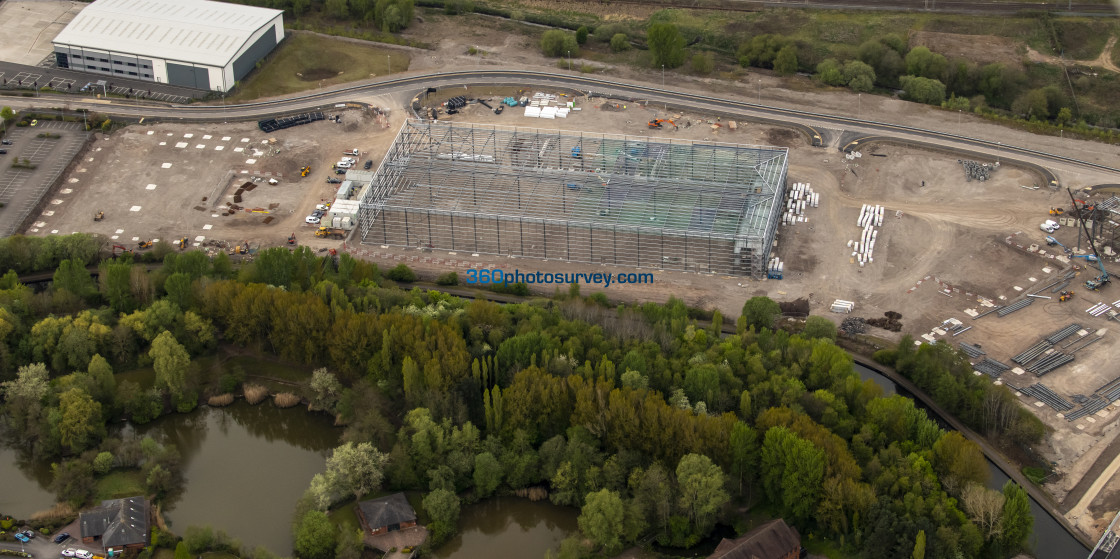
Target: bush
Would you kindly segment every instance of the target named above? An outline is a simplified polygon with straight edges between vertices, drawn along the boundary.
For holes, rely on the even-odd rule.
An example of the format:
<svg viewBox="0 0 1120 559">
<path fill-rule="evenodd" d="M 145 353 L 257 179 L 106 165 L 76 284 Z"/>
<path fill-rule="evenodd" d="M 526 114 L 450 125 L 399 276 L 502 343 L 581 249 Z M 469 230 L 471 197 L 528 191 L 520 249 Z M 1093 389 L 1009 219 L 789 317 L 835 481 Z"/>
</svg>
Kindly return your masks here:
<svg viewBox="0 0 1120 559">
<path fill-rule="evenodd" d="M 234 400 L 234 397 L 232 393 L 226 393 L 216 396 L 210 397 L 207 402 L 210 407 L 223 407 L 232 404 Z"/>
<path fill-rule="evenodd" d="M 1022 473 L 1033 483 L 1037 485 L 1041 485 L 1042 481 L 1047 475 L 1045 470 L 1038 467 L 1029 466 L 1022 468 Z"/>
<path fill-rule="evenodd" d="M 438 276 L 436 281 L 437 285 L 446 286 L 454 286 L 459 284 L 459 280 L 458 276 L 456 272 L 452 271 Z"/>
<path fill-rule="evenodd" d="M 629 49 L 630 45 L 628 37 L 625 33 L 617 33 L 610 38 L 610 47 L 612 51 L 617 53 L 625 51 Z"/>
<path fill-rule="evenodd" d="M 401 263 L 387 272 L 386 276 L 390 279 L 394 281 L 407 283 L 416 281 L 417 277 L 414 271 L 409 267 L 403 263 Z"/>
<path fill-rule="evenodd" d="M 93 462 L 93 468 L 96 473 L 103 476 L 113 469 L 114 462 L 114 458 L 111 452 L 99 452 Z"/>
<path fill-rule="evenodd" d="M 581 26 L 576 32 L 576 40 L 577 44 L 582 45 L 586 44 L 588 38 L 589 32 L 588 28 L 585 26 Z"/>
<path fill-rule="evenodd" d="M 690 61 L 690 65 L 693 72 L 704 75 L 710 74 L 714 68 L 714 60 L 711 53 L 698 53 L 693 55 Z"/>
<path fill-rule="evenodd" d="M 268 397 L 269 392 L 267 388 L 263 386 L 254 384 L 249 384 L 244 387 L 244 394 L 247 402 L 252 405 L 255 405 L 261 402 Z"/>
<path fill-rule="evenodd" d="M 275 395 L 273 400 L 275 405 L 280 408 L 287 408 L 292 407 L 300 403 L 300 397 L 291 393 L 279 393 Z"/>
<path fill-rule="evenodd" d="M 663 66 L 669 68 L 676 68 L 684 62 L 685 52 L 685 40 L 676 26 L 669 23 L 658 23 L 650 26 L 647 32 L 647 40 L 652 56 L 653 67 Z"/>
<path fill-rule="evenodd" d="M 542 37 L 541 42 L 541 48 L 544 55 L 554 57 L 561 57 L 567 55 L 578 56 L 579 49 L 579 45 L 574 35 L 557 29 L 553 29 L 545 32 Z"/>
</svg>

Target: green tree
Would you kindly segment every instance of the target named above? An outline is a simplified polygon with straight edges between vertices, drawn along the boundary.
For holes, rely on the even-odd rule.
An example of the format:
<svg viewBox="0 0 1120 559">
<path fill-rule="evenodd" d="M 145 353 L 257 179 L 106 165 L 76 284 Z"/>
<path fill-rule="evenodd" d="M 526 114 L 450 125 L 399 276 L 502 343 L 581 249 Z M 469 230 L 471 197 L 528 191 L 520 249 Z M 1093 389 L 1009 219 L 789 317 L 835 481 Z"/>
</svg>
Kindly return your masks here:
<svg viewBox="0 0 1120 559">
<path fill-rule="evenodd" d="M 864 92 L 868 92 L 873 89 L 876 78 L 875 72 L 872 66 L 858 60 L 849 60 L 844 64 L 843 71 L 843 81 L 850 88 L 855 91 Z"/>
<path fill-rule="evenodd" d="M 7 121 L 14 119 L 15 115 L 13 109 L 9 106 L 5 106 L 0 109 L 0 119 Z"/>
<path fill-rule="evenodd" d="M 1031 533 L 1033 528 L 1033 518 L 1030 511 L 1029 498 L 1026 491 L 1020 486 L 1009 480 L 1002 488 L 1002 492 L 1005 499 L 1002 510 L 1002 532 L 1001 541 L 1005 552 L 1015 553 L 1021 550 L 1026 546 L 1027 538 Z"/>
<path fill-rule="evenodd" d="M 745 327 L 753 327 L 759 331 L 764 328 L 770 329 L 774 328 L 775 321 L 781 314 L 781 310 L 779 304 L 766 296 L 756 296 L 746 301 L 742 310 L 742 318 L 745 322 Z"/>
<path fill-rule="evenodd" d="M 811 316 L 806 319 L 805 327 L 802 332 L 802 336 L 806 338 L 819 338 L 835 340 L 837 335 L 837 329 L 835 324 L 826 318 L 818 316 Z"/>
<path fill-rule="evenodd" d="M 455 533 L 460 510 L 460 500 L 453 492 L 445 489 L 437 489 L 424 497 L 422 504 L 431 521 L 429 528 L 432 534 L 433 546 L 444 541 L 451 535 Z"/>
<path fill-rule="evenodd" d="M 96 488 L 96 483 L 91 465 L 81 460 L 75 459 L 52 465 L 53 478 L 51 487 L 60 501 L 68 502 L 76 508 L 80 508 L 84 504 L 92 497 Z"/>
<path fill-rule="evenodd" d="M 722 507 L 730 500 L 723 488 L 725 477 L 721 469 L 706 456 L 695 454 L 686 454 L 681 459 L 675 472 L 680 490 L 680 508 L 686 511 L 694 529 L 694 534 L 706 535 L 713 525 Z"/>
<path fill-rule="evenodd" d="M 586 26 L 582 26 L 577 29 L 576 34 L 576 40 L 579 45 L 583 45 L 587 42 L 589 31 Z"/>
<path fill-rule="evenodd" d="M 333 559 L 337 541 L 337 529 L 324 512 L 316 510 L 312 510 L 305 513 L 300 520 L 295 535 L 294 550 L 297 556 L 302 559 Z"/>
<path fill-rule="evenodd" d="M 732 429 L 730 439 L 731 473 L 738 483 L 739 493 L 742 494 L 744 481 L 748 481 L 753 478 L 757 469 L 759 449 L 758 445 L 757 434 L 749 425 L 741 421 L 737 421 Z"/>
<path fill-rule="evenodd" d="M 796 73 L 798 69 L 797 49 L 792 45 L 787 45 L 778 51 L 774 61 L 774 69 L 776 73 L 786 75 Z"/>
<path fill-rule="evenodd" d="M 94 472 L 100 475 L 106 474 L 113 469 L 114 461 L 114 457 L 112 453 L 105 451 L 103 451 L 97 454 L 93 462 L 93 468 Z"/>
<path fill-rule="evenodd" d="M 152 359 L 155 373 L 155 385 L 157 389 L 168 392 L 174 400 L 182 400 L 187 399 L 188 381 L 188 374 L 191 361 L 188 353 L 169 331 L 163 331 L 153 340 L 149 355 Z"/>
<path fill-rule="evenodd" d="M 1065 125 L 1072 121 L 1072 113 L 1068 107 L 1062 107 L 1058 112 L 1056 119 L 1059 125 Z"/>
<path fill-rule="evenodd" d="M 579 45 L 574 35 L 570 33 L 556 29 L 552 29 L 543 33 L 541 41 L 541 48 L 544 55 L 552 57 L 562 57 L 568 55 L 577 56 L 579 51 Z"/>
<path fill-rule="evenodd" d="M 101 412 L 101 404 L 93 400 L 84 390 L 77 388 L 72 388 L 60 396 L 59 409 L 61 417 L 58 428 L 62 444 L 74 452 L 80 452 L 85 449 L 99 437 L 104 428 Z"/>
<path fill-rule="evenodd" d="M 194 298 L 193 294 L 191 277 L 187 273 L 178 272 L 170 275 L 164 283 L 164 289 L 167 295 L 167 300 L 174 304 L 181 309 L 188 309 L 193 307 Z"/>
<path fill-rule="evenodd" d="M 647 33 L 647 41 L 652 57 L 652 63 L 654 67 L 676 68 L 683 63 L 685 56 L 685 40 L 676 25 L 669 23 L 656 23 L 649 26 Z"/>
<path fill-rule="evenodd" d="M 907 99 L 922 103 L 940 105 L 945 98 L 945 86 L 939 80 L 907 75 L 900 79 L 901 86 L 905 90 Z"/>
<path fill-rule="evenodd" d="M 845 85 L 843 68 L 837 60 L 832 58 L 828 58 L 817 64 L 816 71 L 818 80 L 827 85 L 838 86 Z M 879 44 L 877 41 L 875 44 Z"/>
<path fill-rule="evenodd" d="M 4 411 L 7 416 L 10 426 L 17 432 L 24 432 L 37 423 L 43 410 L 46 396 L 50 393 L 47 367 L 42 363 L 35 363 L 19 367 L 15 380 L 0 383 L 0 393 L 4 398 Z"/>
<path fill-rule="evenodd" d="M 944 56 L 931 52 L 927 47 L 919 46 L 910 50 L 905 56 L 906 70 L 906 74 L 914 76 L 918 76 L 931 79 L 938 79 L 942 78 L 947 67 L 948 63 Z"/>
<path fill-rule="evenodd" d="M 180 541 L 175 545 L 174 555 L 174 559 L 190 559 L 192 555 L 188 549 L 184 541 Z"/>
<path fill-rule="evenodd" d="M 1039 88 L 1030 90 L 1018 97 L 1012 104 L 1012 111 L 1028 118 L 1032 118 L 1044 120 L 1050 117 L 1047 95 L 1043 89 Z"/>
<path fill-rule="evenodd" d="M 56 290 L 63 289 L 81 298 L 89 297 L 96 290 L 91 276 L 81 261 L 73 261 L 69 259 L 64 259 L 59 264 L 53 277 L 52 288 Z"/>
<path fill-rule="evenodd" d="M 617 492 L 605 489 L 587 495 L 578 520 L 578 524 L 581 531 L 587 538 L 602 548 L 603 553 L 610 555 L 617 553 L 621 548 L 624 529 L 625 508 L 622 500 Z"/>
<path fill-rule="evenodd" d="M 347 0 L 326 0 L 323 7 L 324 12 L 329 16 L 338 19 L 345 19 L 349 17 L 349 10 Z"/>
<path fill-rule="evenodd" d="M 616 33 L 611 37 L 609 42 L 612 52 L 619 53 L 628 50 L 630 47 L 630 43 L 628 37 L 625 33 Z"/>
<path fill-rule="evenodd" d="M 484 452 L 479 454 L 475 457 L 473 478 L 475 490 L 480 498 L 486 498 L 492 494 L 501 482 L 502 476 L 502 466 L 492 453 L 488 452 Z"/>
<path fill-rule="evenodd" d="M 386 277 L 393 281 L 407 283 L 416 281 L 417 277 L 414 271 L 405 264 L 401 263 L 387 272 Z"/>
<path fill-rule="evenodd" d="M 925 559 L 926 539 L 925 530 L 919 530 L 916 539 L 913 551 L 911 555 L 911 559 Z"/>
</svg>

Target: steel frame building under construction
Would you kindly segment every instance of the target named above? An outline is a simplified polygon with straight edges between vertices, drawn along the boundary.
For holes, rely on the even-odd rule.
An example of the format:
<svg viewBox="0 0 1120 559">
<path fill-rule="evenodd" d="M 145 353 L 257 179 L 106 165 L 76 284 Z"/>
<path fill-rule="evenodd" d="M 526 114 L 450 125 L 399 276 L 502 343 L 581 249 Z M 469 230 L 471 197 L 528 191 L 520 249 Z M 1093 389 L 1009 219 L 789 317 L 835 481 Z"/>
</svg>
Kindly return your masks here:
<svg viewBox="0 0 1120 559">
<path fill-rule="evenodd" d="M 361 202 L 359 225 L 362 243 L 427 248 L 602 264 L 763 277 L 779 219 L 788 166 L 788 149 L 642 137 L 411 120 L 406 122 L 383 160 Z"/>
</svg>

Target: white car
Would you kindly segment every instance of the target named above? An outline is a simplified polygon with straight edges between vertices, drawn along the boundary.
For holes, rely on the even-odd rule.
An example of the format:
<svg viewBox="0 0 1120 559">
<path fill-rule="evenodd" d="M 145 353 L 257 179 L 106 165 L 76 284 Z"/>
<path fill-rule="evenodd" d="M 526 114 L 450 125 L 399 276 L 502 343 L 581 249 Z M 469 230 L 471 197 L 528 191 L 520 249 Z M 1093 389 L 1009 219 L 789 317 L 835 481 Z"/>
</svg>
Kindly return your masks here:
<svg viewBox="0 0 1120 559">
<path fill-rule="evenodd" d="M 328 204 L 319 204 L 314 207 L 318 210 L 326 211 L 330 209 L 330 205 Z"/>
<path fill-rule="evenodd" d="M 344 161 L 341 161 L 335 164 L 335 168 L 347 169 L 351 168 L 353 165 L 353 163 Z"/>
<path fill-rule="evenodd" d="M 60 552 L 61 556 L 66 557 L 75 557 L 76 553 L 76 550 L 72 548 L 66 548 Z"/>
<path fill-rule="evenodd" d="M 319 224 L 320 222 L 320 218 L 315 216 L 310 216 L 310 215 L 305 218 L 306 223 L 311 224 Z"/>
<path fill-rule="evenodd" d="M 352 164 L 357 163 L 357 159 L 356 159 L 352 157 L 345 157 L 341 158 L 341 161 L 346 162 L 348 162 Z"/>
<path fill-rule="evenodd" d="M 90 552 L 85 550 L 80 549 L 75 551 L 75 557 L 78 559 L 92 559 L 94 555 Z"/>
</svg>

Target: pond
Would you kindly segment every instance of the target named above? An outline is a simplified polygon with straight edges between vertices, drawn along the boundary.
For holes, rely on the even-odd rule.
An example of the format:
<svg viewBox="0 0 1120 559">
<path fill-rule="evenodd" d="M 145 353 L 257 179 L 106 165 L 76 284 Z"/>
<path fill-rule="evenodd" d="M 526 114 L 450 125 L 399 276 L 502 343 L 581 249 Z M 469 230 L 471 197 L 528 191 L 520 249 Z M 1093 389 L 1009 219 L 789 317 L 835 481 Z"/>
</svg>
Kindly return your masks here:
<svg viewBox="0 0 1120 559">
<path fill-rule="evenodd" d="M 472 559 L 480 557 L 510 557 L 543 558 L 548 550 L 552 549 L 555 556 L 561 541 L 569 535 L 578 531 L 577 522 L 579 512 L 576 508 L 556 506 L 546 500 L 534 502 L 524 498 L 508 497 L 497 497 L 463 507 L 460 514 L 459 533 L 435 552 L 433 556 L 440 559 Z"/>
<path fill-rule="evenodd" d="M 0 495 L 0 513 L 12 515 L 18 518 L 26 518 L 39 511 L 51 508 L 56 501 L 54 494 L 48 488 L 51 481 L 50 464 L 30 462 L 15 449 L 0 446 Z"/>
<path fill-rule="evenodd" d="M 148 435 L 161 442 L 175 444 L 181 455 L 185 481 L 184 491 L 162 510 L 171 530 L 181 535 L 192 525 L 208 525 L 222 529 L 248 547 L 263 545 L 283 556 L 291 556 L 291 520 L 295 505 L 314 475 L 324 470 L 326 457 L 337 444 L 341 429 L 332 426 L 333 419 L 325 415 L 308 413 L 303 407 L 280 409 L 267 402 L 256 406 L 240 401 L 226 408 L 201 408 L 191 413 L 164 416 L 148 424 L 129 428 L 141 436 Z"/>
</svg>

